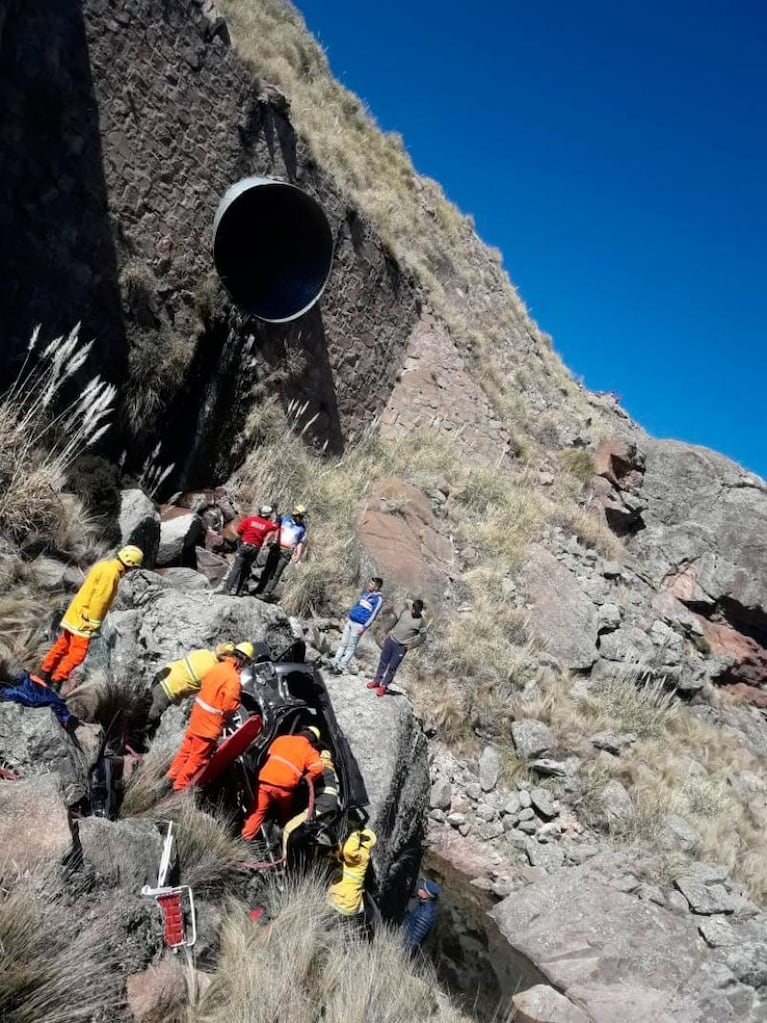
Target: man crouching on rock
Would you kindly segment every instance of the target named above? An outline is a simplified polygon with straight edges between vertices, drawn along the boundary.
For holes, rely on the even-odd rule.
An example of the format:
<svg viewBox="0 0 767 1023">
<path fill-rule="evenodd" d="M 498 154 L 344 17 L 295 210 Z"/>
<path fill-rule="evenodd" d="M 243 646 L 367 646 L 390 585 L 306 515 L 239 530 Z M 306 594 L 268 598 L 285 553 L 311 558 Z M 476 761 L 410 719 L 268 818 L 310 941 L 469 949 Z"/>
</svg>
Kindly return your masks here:
<svg viewBox="0 0 767 1023">
<path fill-rule="evenodd" d="M 240 707 L 241 687 L 240 672 L 252 659 L 254 652 L 253 643 L 241 642 L 230 652 L 225 653 L 222 660 L 208 671 L 202 678 L 199 695 L 195 699 L 187 730 L 181 746 L 166 775 L 173 783 L 173 789 L 177 791 L 185 789 L 194 776 L 210 759 L 222 734 L 226 718 Z"/>
</svg>

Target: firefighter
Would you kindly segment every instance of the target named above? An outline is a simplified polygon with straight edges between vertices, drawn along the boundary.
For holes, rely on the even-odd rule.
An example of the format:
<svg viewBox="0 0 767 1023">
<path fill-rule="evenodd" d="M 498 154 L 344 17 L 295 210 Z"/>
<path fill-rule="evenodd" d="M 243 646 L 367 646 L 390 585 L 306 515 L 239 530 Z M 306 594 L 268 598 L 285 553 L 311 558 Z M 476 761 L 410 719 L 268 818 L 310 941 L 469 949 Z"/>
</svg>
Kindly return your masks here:
<svg viewBox="0 0 767 1023">
<path fill-rule="evenodd" d="M 313 815 L 312 819 L 317 820 L 323 817 L 334 815 L 338 809 L 339 784 L 330 750 L 324 749 L 319 753 L 323 766 L 323 774 L 315 789 Z M 287 846 L 292 833 L 309 819 L 308 807 L 288 821 L 283 830 L 282 842 L 283 848 L 283 857 L 287 856 Z"/>
<path fill-rule="evenodd" d="M 364 912 L 364 903 L 363 896 L 366 874 L 371 857 L 373 848 L 377 841 L 375 833 L 370 828 L 363 828 L 352 832 L 339 849 L 336 855 L 340 865 L 335 877 L 329 888 L 328 897 L 330 903 L 336 911 L 344 916 L 354 917 Z"/>
<path fill-rule="evenodd" d="M 242 830 L 242 838 L 249 841 L 255 838 L 270 810 L 275 810 L 281 825 L 290 817 L 295 792 L 305 774 L 314 785 L 323 777 L 324 766 L 318 751 L 320 732 L 315 726 L 303 728 L 297 735 L 278 736 L 270 745 L 265 762 L 258 775 L 256 793 Z"/>
<path fill-rule="evenodd" d="M 79 590 L 68 607 L 60 624 L 60 634 L 42 662 L 39 677 L 43 683 L 57 688 L 68 679 L 72 671 L 85 660 L 91 639 L 98 633 L 105 617 L 116 595 L 120 579 L 129 570 L 140 567 L 143 561 L 143 551 L 135 545 L 127 545 L 119 550 L 114 558 L 100 561 L 92 566 Z"/>
<path fill-rule="evenodd" d="M 162 714 L 172 704 L 178 705 L 189 696 L 200 691 L 202 677 L 228 653 L 233 652 L 234 643 L 221 643 L 213 650 L 203 648 L 190 651 L 187 655 L 180 659 L 167 663 L 155 676 L 151 692 L 152 701 L 147 718 L 147 733 L 151 737 L 159 726 Z"/>
<path fill-rule="evenodd" d="M 249 642 L 242 642 L 224 654 L 221 660 L 202 677 L 200 689 L 193 706 L 184 740 L 166 775 L 173 783 L 173 789 L 177 791 L 185 789 L 193 777 L 211 758 L 224 728 L 225 718 L 237 710 L 240 704 L 241 687 L 240 672 L 253 656 L 255 647 Z"/>
</svg>

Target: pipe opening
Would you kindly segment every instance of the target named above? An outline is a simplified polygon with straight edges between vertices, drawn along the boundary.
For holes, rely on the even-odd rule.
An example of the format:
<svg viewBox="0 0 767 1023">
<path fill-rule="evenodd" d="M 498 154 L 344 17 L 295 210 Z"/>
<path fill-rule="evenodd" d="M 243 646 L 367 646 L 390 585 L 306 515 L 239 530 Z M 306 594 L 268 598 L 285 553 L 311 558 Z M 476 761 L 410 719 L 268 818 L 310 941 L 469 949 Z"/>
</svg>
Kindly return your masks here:
<svg viewBox="0 0 767 1023">
<path fill-rule="evenodd" d="M 214 223 L 213 259 L 216 269 L 233 301 L 248 314 L 269 322 L 284 322 L 293 320 L 309 310 L 319 298 L 328 280 L 332 263 L 333 239 L 326 215 L 318 202 L 294 185 L 251 176 L 230 187 L 221 201 Z"/>
</svg>

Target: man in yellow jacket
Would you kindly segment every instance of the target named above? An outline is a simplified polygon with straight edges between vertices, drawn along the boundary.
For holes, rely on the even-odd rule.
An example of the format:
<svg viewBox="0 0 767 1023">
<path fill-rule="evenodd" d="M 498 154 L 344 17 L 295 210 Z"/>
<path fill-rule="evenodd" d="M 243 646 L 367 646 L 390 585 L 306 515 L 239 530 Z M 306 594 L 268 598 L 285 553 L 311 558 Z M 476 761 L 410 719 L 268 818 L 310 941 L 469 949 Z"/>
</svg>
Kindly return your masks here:
<svg viewBox="0 0 767 1023">
<path fill-rule="evenodd" d="M 352 832 L 336 854 L 341 866 L 340 875 L 335 878 L 329 889 L 328 898 L 330 903 L 336 911 L 345 916 L 355 916 L 363 912 L 363 896 L 365 877 L 374 847 L 377 841 L 375 833 L 371 829 L 363 828 Z"/>
<path fill-rule="evenodd" d="M 177 705 L 190 696 L 199 693 L 203 676 L 209 671 L 225 656 L 234 650 L 234 642 L 225 642 L 217 645 L 214 650 L 204 648 L 191 651 L 184 657 L 166 664 L 155 676 L 151 694 L 152 701 L 147 717 L 147 733 L 151 737 L 159 726 L 161 717 L 171 704 Z"/>
<path fill-rule="evenodd" d="M 128 570 L 140 567 L 143 561 L 143 551 L 136 546 L 128 545 L 119 550 L 115 558 L 100 561 L 91 567 L 82 585 L 70 604 L 60 624 L 60 634 L 42 662 L 39 675 L 43 682 L 57 687 L 66 680 L 74 669 L 84 661 L 91 639 L 98 633 L 117 592 L 119 581 Z"/>
</svg>

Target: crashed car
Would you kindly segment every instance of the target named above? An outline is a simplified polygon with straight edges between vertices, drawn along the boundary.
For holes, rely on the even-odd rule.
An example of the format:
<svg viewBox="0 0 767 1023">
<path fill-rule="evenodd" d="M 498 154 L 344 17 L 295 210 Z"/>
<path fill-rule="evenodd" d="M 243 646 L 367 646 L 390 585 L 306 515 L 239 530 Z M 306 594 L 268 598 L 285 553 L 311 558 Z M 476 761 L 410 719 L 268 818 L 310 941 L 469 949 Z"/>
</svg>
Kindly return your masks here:
<svg viewBox="0 0 767 1023">
<path fill-rule="evenodd" d="M 241 708 L 232 717 L 224 740 L 208 766 L 193 783 L 203 789 L 207 798 L 230 810 L 241 823 L 253 802 L 257 777 L 271 742 L 279 735 L 293 734 L 311 724 L 320 730 L 323 745 L 331 751 L 338 782 L 338 810 L 317 818 L 311 813 L 313 793 L 308 783 L 302 784 L 297 791 L 292 813 L 297 814 L 306 808 L 310 811 L 308 819 L 291 833 L 288 856 L 292 857 L 308 850 L 336 848 L 351 830 L 364 826 L 367 821 L 368 796 L 359 768 L 336 718 L 330 698 L 319 671 L 305 660 L 305 646 L 298 640 L 279 656 L 273 659 L 264 644 L 258 644 L 252 664 L 242 674 Z"/>
</svg>

